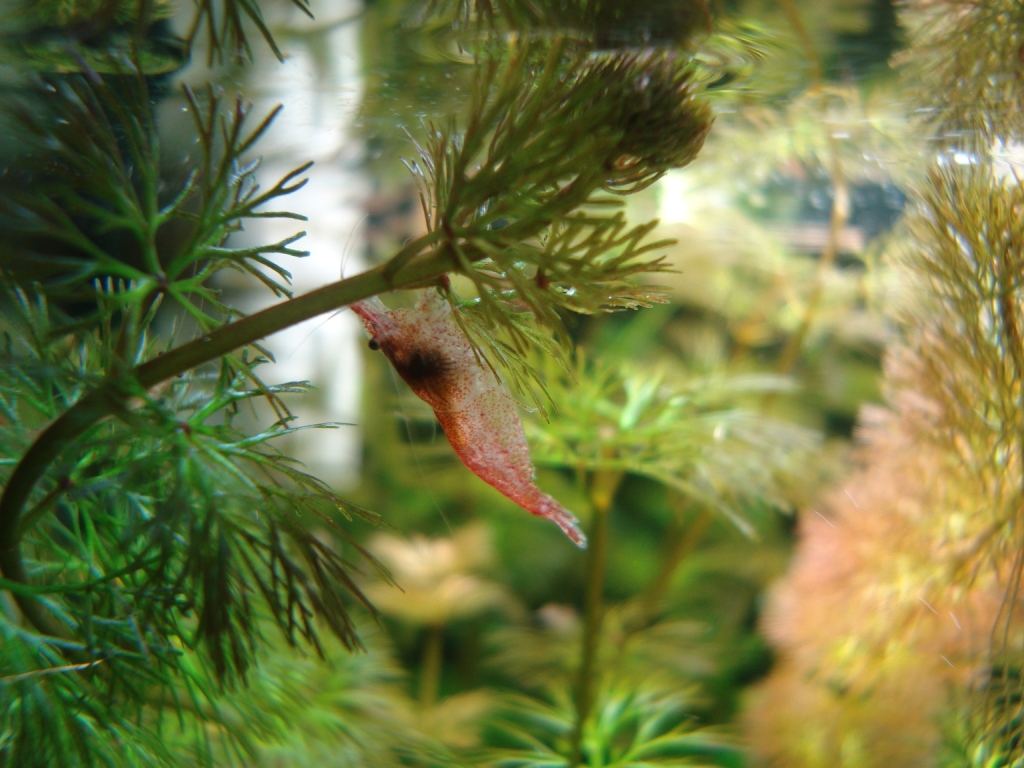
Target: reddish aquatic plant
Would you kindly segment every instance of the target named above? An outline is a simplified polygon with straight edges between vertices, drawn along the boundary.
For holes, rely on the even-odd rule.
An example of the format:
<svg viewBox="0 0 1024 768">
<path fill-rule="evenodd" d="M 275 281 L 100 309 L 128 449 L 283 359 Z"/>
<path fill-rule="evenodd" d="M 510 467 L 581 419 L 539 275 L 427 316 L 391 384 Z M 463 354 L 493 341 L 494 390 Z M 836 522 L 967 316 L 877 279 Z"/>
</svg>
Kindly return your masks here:
<svg viewBox="0 0 1024 768">
<path fill-rule="evenodd" d="M 354 303 L 351 308 L 361 319 L 371 338 L 370 347 L 382 351 L 398 373 L 419 398 L 431 406 L 451 445 L 467 468 L 527 511 L 555 522 L 576 545 L 586 547 L 586 539 L 575 516 L 534 484 L 535 472 L 515 402 L 491 371 L 480 363 L 467 336 L 452 317 L 450 304 L 432 291 L 424 291 L 415 308 L 391 310 L 377 299 Z"/>
</svg>

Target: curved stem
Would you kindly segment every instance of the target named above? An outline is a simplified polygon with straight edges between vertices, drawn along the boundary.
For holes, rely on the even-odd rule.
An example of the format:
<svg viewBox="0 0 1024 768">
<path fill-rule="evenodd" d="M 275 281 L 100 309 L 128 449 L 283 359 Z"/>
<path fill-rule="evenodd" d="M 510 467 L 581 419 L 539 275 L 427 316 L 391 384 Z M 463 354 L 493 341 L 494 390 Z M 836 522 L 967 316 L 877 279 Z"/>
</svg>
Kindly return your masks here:
<svg viewBox="0 0 1024 768">
<path fill-rule="evenodd" d="M 396 275 L 387 274 L 387 264 L 283 302 L 224 326 L 196 340 L 191 341 L 136 367 L 117 380 L 107 380 L 85 395 L 40 433 L 13 471 L 0 499 L 0 573 L 9 580 L 27 583 L 19 546 L 21 513 L 39 479 L 68 444 L 97 422 L 115 412 L 137 386 L 147 389 L 163 381 L 297 323 L 386 291 L 422 283 L 442 276 L 456 266 L 450 247 L 444 246 L 412 260 Z M 67 633 L 38 599 L 19 594 L 13 594 L 27 619 L 44 633 L 61 636 Z"/>
<path fill-rule="evenodd" d="M 824 298 L 826 278 L 834 266 L 838 254 L 840 234 L 849 217 L 850 204 L 849 193 L 839 158 L 839 152 L 833 137 L 829 136 L 828 141 L 829 150 L 832 158 L 830 172 L 833 189 L 833 201 L 830 216 L 827 243 L 819 258 L 812 288 L 807 300 L 804 315 L 797 330 L 789 339 L 780 357 L 778 367 L 779 373 L 790 374 L 812 328 Z"/>
</svg>

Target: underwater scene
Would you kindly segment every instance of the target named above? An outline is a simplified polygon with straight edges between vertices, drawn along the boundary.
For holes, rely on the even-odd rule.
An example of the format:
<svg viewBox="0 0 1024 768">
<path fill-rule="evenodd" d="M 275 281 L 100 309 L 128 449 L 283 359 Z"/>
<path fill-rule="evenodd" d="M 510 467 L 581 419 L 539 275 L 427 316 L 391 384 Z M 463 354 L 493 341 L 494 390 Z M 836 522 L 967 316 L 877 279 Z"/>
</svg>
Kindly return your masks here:
<svg viewBox="0 0 1024 768">
<path fill-rule="evenodd" d="M 0 0 L 0 760 L 1 767 L 427 768 L 1024 768 L 1024 5 L 1015 0 Z"/>
</svg>

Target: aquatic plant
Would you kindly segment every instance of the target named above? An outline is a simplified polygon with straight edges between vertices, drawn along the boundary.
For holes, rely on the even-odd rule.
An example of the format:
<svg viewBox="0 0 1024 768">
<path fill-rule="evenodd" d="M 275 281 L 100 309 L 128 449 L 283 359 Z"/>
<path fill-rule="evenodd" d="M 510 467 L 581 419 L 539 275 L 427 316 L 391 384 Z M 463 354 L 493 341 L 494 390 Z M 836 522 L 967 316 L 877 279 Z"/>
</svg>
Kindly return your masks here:
<svg viewBox="0 0 1024 768">
<path fill-rule="evenodd" d="M 233 237 L 255 218 L 305 219 L 280 207 L 312 171 L 308 163 L 261 187 L 257 145 L 275 121 L 203 82 L 183 89 L 195 148 L 172 173 L 155 106 L 171 72 L 203 38 L 210 62 L 243 63 L 255 53 L 247 33 L 253 26 L 279 59 L 282 55 L 255 1 L 198 2 L 177 55 L 151 56 L 154 40 L 166 31 L 164 5 L 145 3 L 71 4 L 67 24 L 35 19 L 47 39 L 56 34 L 65 57 L 36 65 L 8 106 L 5 119 L 17 127 L 0 210 L 5 236 L 0 252 L 4 297 L 0 405 L 3 493 L 0 503 L 0 568 L 3 574 L 0 758 L 14 765 L 144 765 L 256 761 L 263 743 L 287 738 L 288 673 L 266 655 L 281 644 L 326 656 L 379 643 L 357 629 L 358 616 L 375 613 L 359 573 L 387 572 L 348 530 L 353 518 L 379 525 L 380 517 L 350 502 L 274 447 L 277 439 L 297 432 L 288 401 L 308 390 L 308 382 L 266 383 L 261 338 L 298 322 L 396 288 L 449 289 L 448 275 L 464 277 L 476 292 L 471 303 L 452 302 L 481 362 L 542 402 L 549 382 L 525 356 L 531 346 L 554 350 L 565 336 L 560 309 L 591 313 L 650 305 L 663 295 L 640 278 L 668 269 L 651 223 L 629 224 L 621 200 L 695 158 L 711 126 L 711 111 L 700 98 L 687 28 L 679 27 L 674 46 L 640 50 L 600 47 L 599 24 L 587 36 L 483 37 L 473 46 L 473 93 L 462 111 L 426 124 L 409 167 L 419 186 L 427 231 L 367 272 L 294 297 L 285 260 L 307 254 L 295 247 L 301 232 L 272 243 L 239 246 Z M 631 733 L 633 758 L 690 750 L 687 704 L 677 696 L 599 687 L 593 661 L 599 649 L 605 522 L 624 472 L 656 465 L 623 455 L 623 468 L 607 470 L 617 446 L 593 456 L 564 452 L 550 459 L 582 471 L 599 519 L 583 655 L 575 706 L 559 713 L 573 722 L 567 760 L 589 759 L 589 722 L 629 706 L 607 731 L 612 740 Z M 353 763 L 368 755 L 367 739 L 382 738 L 394 749 L 377 754 L 415 765 L 455 765 L 462 759 L 430 737 L 401 739 L 365 713 L 402 721 L 406 716 L 387 665 L 345 661 L 366 697 L 321 729 L 336 736 Z M 617 419 L 620 435 L 646 424 L 666 439 L 690 411 L 655 380 L 622 383 L 629 407 Z M 264 311 L 244 316 L 210 282 L 227 269 L 250 275 L 280 300 Z M 677 478 L 726 506 L 719 476 L 695 471 Z M 765 433 L 722 414 L 720 427 L 755 448 Z M 678 449 L 681 466 L 721 468 L 722 454 Z M 274 420 L 253 432 L 240 425 L 255 400 L 266 404 Z M 113 10 L 101 26 L 106 35 L 81 35 L 83 18 Z"/>
<path fill-rule="evenodd" d="M 783 662 L 751 704 L 748 717 L 756 751 L 768 766 L 1017 765 L 1022 758 L 1019 715 L 1022 443 L 1021 273 L 1024 244 L 1019 215 L 1024 198 L 1013 149 L 1021 141 L 1019 52 L 1023 19 L 1018 4 L 994 0 L 975 4 L 910 2 L 903 11 L 912 46 L 898 57 L 910 84 L 922 142 L 908 180 L 909 207 L 904 235 L 889 251 L 906 288 L 893 312 L 901 334 L 888 355 L 884 384 L 887 407 L 863 413 L 859 457 L 863 467 L 802 523 L 802 534 L 791 572 L 777 590 L 764 624 L 778 646 Z"/>
</svg>

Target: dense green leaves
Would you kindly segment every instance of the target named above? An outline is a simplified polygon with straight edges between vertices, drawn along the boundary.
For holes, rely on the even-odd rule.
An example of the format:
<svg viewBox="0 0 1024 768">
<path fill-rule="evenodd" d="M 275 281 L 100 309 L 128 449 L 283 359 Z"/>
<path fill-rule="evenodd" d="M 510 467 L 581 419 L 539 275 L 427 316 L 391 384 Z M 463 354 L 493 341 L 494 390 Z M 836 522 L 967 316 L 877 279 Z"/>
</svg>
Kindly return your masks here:
<svg viewBox="0 0 1024 768">
<path fill-rule="evenodd" d="M 304 220 L 300 214 L 262 210 L 269 203 L 302 187 L 306 163 L 263 192 L 254 180 L 259 164 L 248 155 L 272 122 L 276 110 L 250 129 L 250 110 L 238 99 L 227 109 L 211 90 L 199 97 L 185 89 L 195 125 L 199 158 L 187 176 L 169 189 L 148 86 L 142 77 L 126 66 L 123 73 L 95 84 L 85 77 L 55 80 L 42 88 L 48 95 L 41 110 L 37 99 L 17 105 L 21 121 L 32 136 L 31 152 L 46 157 L 48 171 L 38 180 L 28 168 L 21 172 L 34 182 L 30 188 L 8 195 L 0 212 L 12 237 L 3 247 L 1 265 L 20 277 L 48 280 L 57 291 L 79 301 L 90 295 L 113 313 L 130 304 L 145 309 L 168 297 L 208 331 L 232 312 L 206 284 L 210 275 L 227 267 L 256 276 L 277 295 L 287 295 L 288 270 L 270 259 L 270 255 L 305 256 L 289 246 L 303 235 L 302 231 L 280 242 L 263 246 L 229 247 L 225 242 L 247 219 L 277 217 Z"/>
<path fill-rule="evenodd" d="M 725 735 L 699 726 L 700 704 L 692 691 L 678 690 L 669 692 L 631 681 L 627 683 L 609 683 L 600 689 L 590 718 L 585 725 L 581 748 L 583 765 L 611 768 L 644 768 L 656 766 L 687 766 L 720 765 L 722 760 L 738 754 L 738 747 Z M 563 688 L 552 693 L 549 701 L 532 697 L 511 696 L 492 726 L 495 730 L 492 742 L 500 746 L 486 752 L 480 764 L 502 768 L 563 768 L 572 764 L 570 743 L 574 710 L 571 698 Z"/>
<path fill-rule="evenodd" d="M 5 230 L 0 276 L 4 282 L 0 438 L 5 482 L 40 430 L 97 388 L 107 390 L 114 418 L 94 424 L 58 456 L 43 478 L 4 548 L 19 547 L 29 584 L 5 581 L 16 597 L 42 607 L 53 618 L 52 638 L 32 632 L 11 609 L 0 622 L 4 647 L 0 757 L 18 765 L 124 765 L 177 763 L 147 723 L 147 700 L 204 718 L 219 684 L 240 682 L 270 626 L 290 645 L 304 643 L 321 652 L 324 629 L 352 648 L 359 644 L 349 611 L 363 601 L 350 556 L 369 564 L 359 547 L 330 544 L 315 528 L 337 529 L 335 517 L 370 514 L 341 500 L 331 489 L 273 448 L 274 440 L 294 432 L 283 397 L 308 391 L 308 384 L 264 385 L 254 371 L 263 358 L 243 351 L 215 369 L 189 374 L 155 390 L 145 391 L 123 373 L 158 354 L 163 346 L 150 332 L 158 309 L 169 300 L 207 332 L 235 314 L 207 284 L 210 276 L 226 267 L 257 275 L 278 295 L 287 295 L 288 272 L 267 255 L 304 256 L 289 246 L 299 235 L 265 246 L 235 247 L 227 241 L 250 217 L 304 217 L 266 210 L 268 203 L 299 188 L 305 165 L 266 190 L 258 189 L 252 150 L 277 112 L 254 124 L 241 100 L 226 106 L 212 90 L 186 96 L 195 124 L 197 154 L 184 178 L 168 167 L 158 130 L 151 85 L 136 63 L 115 52 L 98 74 L 46 77 L 9 106 L 22 130 L 22 154 L 7 177 L 18 181 L 0 201 Z M 256 434 L 233 425 L 255 398 L 270 404 L 277 420 Z"/>
<path fill-rule="evenodd" d="M 280 62 L 284 57 L 264 19 L 261 3 L 256 0 L 225 0 L 219 3 L 212 0 L 195 0 L 196 10 L 187 38 L 190 44 L 194 44 L 205 28 L 208 64 L 220 63 L 226 60 L 251 60 L 254 55 L 249 38 L 251 25 L 255 28 Z M 291 5 L 312 19 L 309 0 L 290 0 Z"/>
<path fill-rule="evenodd" d="M 686 498 L 727 515 L 744 533 L 754 532 L 741 510 L 745 502 L 768 500 L 785 507 L 785 488 L 795 475 L 801 459 L 817 445 L 816 433 L 763 415 L 739 404 L 761 395 L 786 391 L 792 385 L 785 378 L 767 375 L 729 378 L 698 378 L 670 383 L 666 375 L 604 364 L 590 364 L 580 355 L 570 373 L 548 364 L 544 378 L 550 395 L 559 406 L 558 418 L 536 428 L 534 458 L 539 463 L 595 472 L 626 472 L 648 477 L 683 494 Z"/>
<path fill-rule="evenodd" d="M 261 189 L 257 150 L 279 110 L 261 118 L 213 86 L 183 89 L 191 142 L 184 158 L 170 152 L 161 134 L 158 71 L 134 45 L 151 26 L 157 6 L 145 2 L 114 5 L 118 39 L 72 69 L 41 73 L 10 107 L 23 133 L 0 207 L 4 230 L 0 374 L 0 479 L 0 551 L 8 600 L 0 617 L 0 761 L 20 764 L 101 765 L 256 763 L 270 742 L 292 739 L 288 717 L 312 689 L 329 704 L 302 710 L 354 765 L 457 765 L 462 757 L 427 735 L 427 704 L 412 713 L 386 661 L 341 662 L 342 671 L 320 679 L 315 660 L 362 648 L 357 617 L 374 615 L 361 581 L 372 571 L 386 584 L 390 577 L 350 535 L 350 519 L 379 524 L 379 517 L 347 501 L 275 446 L 298 433 L 287 402 L 310 391 L 308 382 L 264 383 L 260 337 L 371 293 L 322 300 L 291 296 L 285 259 L 306 254 L 293 246 L 302 232 L 268 244 L 240 244 L 235 236 L 254 218 L 305 219 L 279 208 L 279 199 L 301 188 L 308 163 Z M 449 284 L 448 272 L 474 292 L 457 315 L 478 344 L 481 359 L 536 396 L 554 381 L 559 406 L 573 402 L 568 378 L 524 356 L 531 347 L 560 360 L 561 309 L 589 313 L 644 306 L 662 298 L 642 277 L 666 270 L 651 224 L 630 225 L 621 200 L 695 158 L 711 125 L 710 111 L 696 96 L 695 71 L 686 49 L 604 50 L 599 22 L 574 40 L 480 37 L 473 43 L 474 87 L 466 111 L 429 121 L 410 168 L 419 183 L 427 229 L 363 282 L 377 290 Z M 641 474 L 718 504 L 731 494 L 770 494 L 773 479 L 750 471 L 726 477 L 724 454 L 768 445 L 762 426 L 684 394 L 666 396 L 659 380 L 617 377 L 579 367 L 594 384 L 566 414 L 574 426 L 548 434 L 546 461 L 591 473 Z M 621 685 L 603 688 L 585 725 L 584 750 L 592 761 L 623 765 L 674 764 L 714 749 L 714 736 L 692 729 L 689 695 Z M 188 34 L 190 47 L 206 32 L 209 62 L 243 62 L 254 54 L 247 37 L 254 29 L 282 59 L 259 4 L 252 0 L 198 1 Z M 523 698 L 502 717 L 511 735 L 519 718 L 537 727 L 528 748 L 494 753 L 498 761 L 566 759 L 565 727 L 576 718 L 563 685 L 553 705 Z M 228 269 L 262 282 L 286 310 L 253 331 L 212 280 Z M 74 57 L 76 20 L 55 32 Z M 198 352 L 211 338 L 226 339 L 223 355 Z M 310 653 L 292 671 L 281 659 L 297 649 Z M 485 20 L 514 12 L 507 4 L 481 9 Z M 179 361 L 158 376 L 142 375 L 169 358 Z M 294 751 L 316 751 L 294 737 Z"/>
<path fill-rule="evenodd" d="M 661 258 L 649 255 L 666 244 L 644 242 L 652 226 L 628 227 L 614 196 L 635 192 L 656 181 L 666 170 L 687 164 L 697 153 L 711 124 L 708 106 L 694 99 L 690 63 L 671 54 L 604 53 L 592 55 L 565 41 L 547 47 L 525 43 L 489 52 L 482 61 L 465 127 L 431 125 L 411 170 L 420 179 L 422 207 L 431 233 L 424 245 L 442 242 L 454 251 L 461 272 L 473 281 L 483 308 L 498 323 L 503 315 L 491 296 L 509 289 L 548 325 L 557 325 L 554 306 L 586 311 L 638 305 L 651 300 L 651 291 L 632 285 L 632 276 L 664 269 Z M 638 136 L 640 126 L 651 126 L 649 135 Z"/>
<path fill-rule="evenodd" d="M 246 389 L 248 368 L 222 389 L 216 376 L 199 374 L 174 381 L 156 397 L 140 391 L 135 406 L 121 410 L 116 420 L 99 423 L 83 436 L 80 450 L 67 452 L 53 469 L 52 488 L 22 518 L 28 571 L 35 585 L 32 589 L 77 641 L 32 640 L 32 634 L 5 622 L 8 676 L 28 681 L 59 667 L 62 685 L 43 686 L 33 696 L 69 696 L 92 702 L 91 688 L 107 697 L 150 698 L 182 674 L 183 649 L 200 650 L 218 678 L 232 680 L 244 675 L 269 623 L 276 624 L 288 644 L 303 642 L 321 650 L 320 630 L 325 627 L 350 647 L 358 644 L 345 592 L 366 605 L 351 576 L 357 565 L 303 521 L 314 520 L 337 534 L 336 515 L 376 518 L 338 498 L 331 489 L 273 448 L 273 440 L 295 431 L 280 422 L 255 435 L 232 426 L 248 401 L 303 392 L 305 383 Z M 22 295 L 10 297 L 22 310 L 10 326 L 0 378 L 4 415 L 2 437 L 4 455 L 17 455 L 27 427 L 58 414 L 84 385 L 97 379 L 82 372 L 96 365 L 88 344 L 80 345 L 81 358 L 68 357 L 65 337 L 46 334 L 46 305 Z M 23 730 L 10 720 L 12 755 L 26 748 L 36 729 Z M 367 564 L 363 550 L 352 544 L 350 553 Z M 60 712 L 68 706 L 52 700 L 48 706 Z"/>
</svg>

